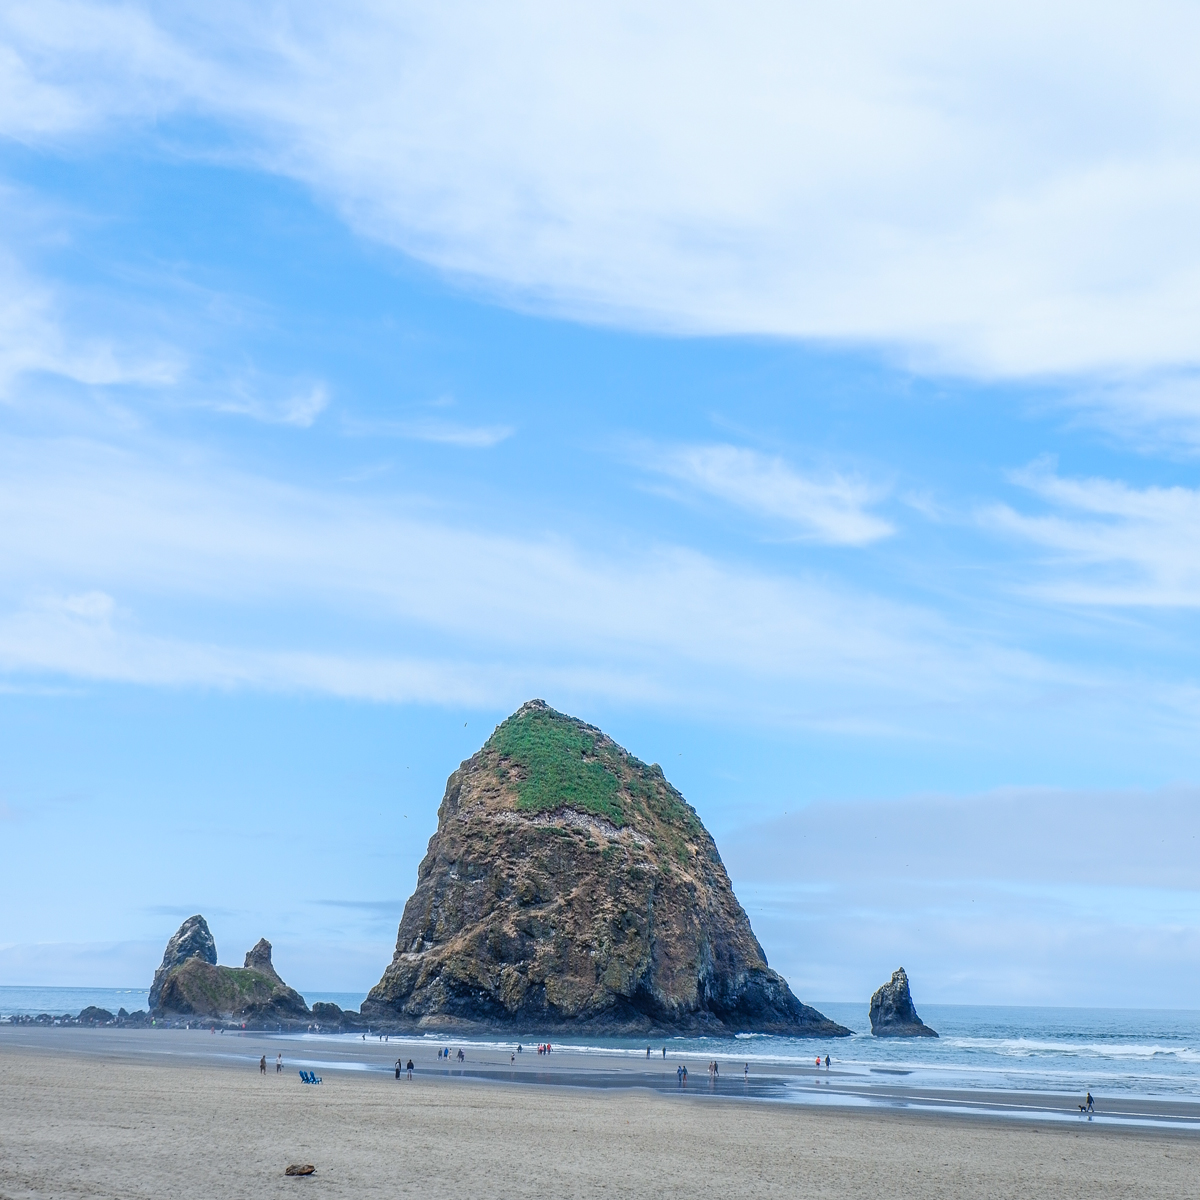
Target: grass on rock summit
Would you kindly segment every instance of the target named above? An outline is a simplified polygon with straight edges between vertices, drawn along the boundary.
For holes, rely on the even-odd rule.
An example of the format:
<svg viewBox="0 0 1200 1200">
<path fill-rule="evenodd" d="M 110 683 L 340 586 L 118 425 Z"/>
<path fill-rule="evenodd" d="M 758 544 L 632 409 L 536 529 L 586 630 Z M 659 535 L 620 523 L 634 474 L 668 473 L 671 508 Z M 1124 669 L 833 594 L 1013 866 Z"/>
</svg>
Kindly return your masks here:
<svg viewBox="0 0 1200 1200">
<path fill-rule="evenodd" d="M 640 813 L 652 822 L 660 822 L 676 834 L 695 837 L 703 832 L 695 812 L 667 782 L 658 766 L 645 764 L 598 731 L 547 706 L 527 706 L 501 724 L 486 745 L 500 754 L 502 778 L 516 777 L 518 809 L 534 813 L 570 808 L 600 816 L 618 828 L 626 825 Z"/>
<path fill-rule="evenodd" d="M 619 796 L 620 780 L 595 758 L 595 737 L 580 725 L 547 711 L 534 710 L 509 719 L 496 729 L 490 744 L 524 775 L 518 782 L 518 808 L 535 813 L 569 807 L 599 815 L 619 827 L 627 822 Z"/>
</svg>

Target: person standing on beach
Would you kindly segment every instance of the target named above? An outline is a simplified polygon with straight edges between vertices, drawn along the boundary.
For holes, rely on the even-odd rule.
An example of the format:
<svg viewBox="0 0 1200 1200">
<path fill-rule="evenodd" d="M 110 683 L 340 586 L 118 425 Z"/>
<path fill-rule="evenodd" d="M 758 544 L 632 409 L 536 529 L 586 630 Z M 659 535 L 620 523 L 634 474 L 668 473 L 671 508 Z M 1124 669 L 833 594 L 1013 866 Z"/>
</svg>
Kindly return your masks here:
<svg viewBox="0 0 1200 1200">
<path fill-rule="evenodd" d="M 831 1059 L 828 1052 L 825 1057 L 825 1067 L 827 1071 L 830 1069 Z"/>
<path fill-rule="evenodd" d="M 651 1050 L 649 1046 L 647 1046 L 646 1051 L 646 1055 L 647 1059 L 649 1059 L 651 1055 Z"/>
<path fill-rule="evenodd" d="M 260 1060 L 260 1074 L 266 1074 L 266 1059 L 264 1054 Z"/>
<path fill-rule="evenodd" d="M 407 1063 L 407 1077 L 410 1082 L 412 1079 L 412 1075 L 414 1068 L 414 1063 L 410 1058 Z"/>
<path fill-rule="evenodd" d="M 283 1068 L 282 1057 L 282 1053 L 277 1054 L 276 1069 L 276 1073 L 282 1073 Z"/>
<path fill-rule="evenodd" d="M 395 1066 L 395 1079 L 398 1080 L 400 1079 L 401 1069 L 401 1060 L 397 1059 Z"/>
<path fill-rule="evenodd" d="M 662 1048 L 662 1053 L 663 1059 L 665 1062 L 666 1053 L 665 1044 Z"/>
</svg>

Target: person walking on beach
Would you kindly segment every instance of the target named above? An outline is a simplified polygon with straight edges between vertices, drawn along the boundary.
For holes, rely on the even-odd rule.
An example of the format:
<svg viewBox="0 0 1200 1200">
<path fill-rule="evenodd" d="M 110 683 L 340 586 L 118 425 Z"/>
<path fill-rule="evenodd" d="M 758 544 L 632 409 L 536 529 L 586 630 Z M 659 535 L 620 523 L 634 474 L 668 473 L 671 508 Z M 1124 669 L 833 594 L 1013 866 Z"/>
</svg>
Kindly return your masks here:
<svg viewBox="0 0 1200 1200">
<path fill-rule="evenodd" d="M 276 1073 L 282 1073 L 283 1068 L 282 1057 L 282 1053 L 277 1054 L 276 1069 Z"/>
<path fill-rule="evenodd" d="M 260 1074 L 266 1074 L 266 1059 L 264 1054 L 260 1060 Z"/>
<path fill-rule="evenodd" d="M 1086 1096 L 1086 1111 L 1090 1113 L 1094 1112 L 1094 1100 L 1089 1090 Z"/>
<path fill-rule="evenodd" d="M 825 1067 L 827 1071 L 830 1069 L 831 1059 L 828 1053 L 825 1057 Z"/>
</svg>

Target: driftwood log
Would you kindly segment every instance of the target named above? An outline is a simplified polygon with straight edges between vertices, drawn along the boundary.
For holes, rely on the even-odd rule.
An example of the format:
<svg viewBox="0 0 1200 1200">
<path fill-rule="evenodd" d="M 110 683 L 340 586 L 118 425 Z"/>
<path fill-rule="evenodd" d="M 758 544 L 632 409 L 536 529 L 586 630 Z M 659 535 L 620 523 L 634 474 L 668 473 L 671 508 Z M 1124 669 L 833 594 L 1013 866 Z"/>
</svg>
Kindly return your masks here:
<svg viewBox="0 0 1200 1200">
<path fill-rule="evenodd" d="M 311 1164 L 292 1164 L 287 1167 L 285 1171 L 285 1176 L 308 1176 L 315 1173 L 315 1166 Z"/>
</svg>

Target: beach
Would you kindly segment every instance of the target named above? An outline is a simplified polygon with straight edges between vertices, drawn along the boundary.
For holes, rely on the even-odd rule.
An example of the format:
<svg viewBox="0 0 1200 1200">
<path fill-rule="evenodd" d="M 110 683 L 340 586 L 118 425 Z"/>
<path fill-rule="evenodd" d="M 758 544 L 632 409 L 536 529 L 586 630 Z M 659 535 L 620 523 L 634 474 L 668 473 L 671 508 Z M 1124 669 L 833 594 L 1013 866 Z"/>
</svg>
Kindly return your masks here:
<svg viewBox="0 0 1200 1200">
<path fill-rule="evenodd" d="M 703 1093 L 658 1094 L 639 1087 L 538 1086 L 531 1074 L 510 1081 L 441 1074 L 429 1064 L 410 1082 L 348 1058 L 344 1069 L 322 1070 L 321 1086 L 301 1085 L 293 1061 L 295 1044 L 196 1033 L 13 1029 L 0 1032 L 0 1197 L 245 1197 L 305 1192 L 322 1196 L 683 1196 L 701 1189 L 750 1196 L 1178 1196 L 1194 1193 L 1200 1140 L 1191 1132 L 1078 1123 L 1061 1125 L 936 1113 L 792 1105 Z M 318 1171 L 308 1180 L 284 1177 L 291 1163 L 313 1163 Z M 371 1058 L 396 1057 L 405 1048 L 386 1044 L 370 1047 Z M 269 1072 L 261 1076 L 255 1055 L 268 1052 Z M 280 1051 L 289 1065 L 277 1075 L 272 1062 Z"/>
</svg>

